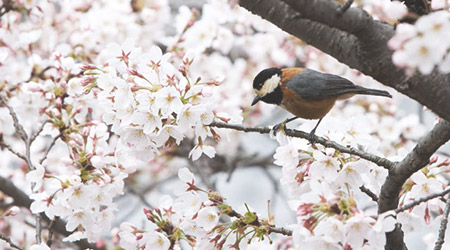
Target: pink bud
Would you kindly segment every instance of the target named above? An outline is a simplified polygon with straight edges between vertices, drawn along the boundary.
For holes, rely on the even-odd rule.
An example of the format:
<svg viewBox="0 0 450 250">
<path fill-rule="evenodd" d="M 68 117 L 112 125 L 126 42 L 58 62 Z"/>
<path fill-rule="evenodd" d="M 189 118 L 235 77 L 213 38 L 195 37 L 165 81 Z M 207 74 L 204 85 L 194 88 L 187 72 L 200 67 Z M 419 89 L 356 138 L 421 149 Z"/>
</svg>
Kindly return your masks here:
<svg viewBox="0 0 450 250">
<path fill-rule="evenodd" d="M 85 86 L 95 81 L 95 77 L 91 76 L 87 77 L 86 77 L 81 80 L 81 85 L 84 86 Z"/>
<path fill-rule="evenodd" d="M 178 71 L 179 69 L 179 73 L 180 71 L 185 78 L 187 75 L 187 69 L 185 65 L 180 65 Z"/>
<path fill-rule="evenodd" d="M 83 65 L 81 68 L 82 71 L 91 70 L 96 69 L 96 66 L 92 65 Z"/>
<path fill-rule="evenodd" d="M 145 77 L 136 70 L 137 69 L 132 68 L 128 68 L 127 71 L 132 75 L 136 76 L 140 78 L 144 78 Z"/>
<path fill-rule="evenodd" d="M 13 216 L 17 215 L 20 211 L 20 208 L 16 206 L 11 207 L 9 210 L 7 210 L 4 216 L 6 217 L 9 216 Z"/>
</svg>

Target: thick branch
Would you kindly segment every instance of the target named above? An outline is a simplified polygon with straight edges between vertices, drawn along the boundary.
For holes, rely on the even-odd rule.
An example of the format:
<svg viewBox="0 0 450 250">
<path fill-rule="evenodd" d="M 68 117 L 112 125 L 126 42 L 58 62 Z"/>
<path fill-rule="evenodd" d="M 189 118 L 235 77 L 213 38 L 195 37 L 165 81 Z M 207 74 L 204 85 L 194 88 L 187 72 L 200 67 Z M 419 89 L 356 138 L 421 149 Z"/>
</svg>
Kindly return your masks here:
<svg viewBox="0 0 450 250">
<path fill-rule="evenodd" d="M 438 148 L 450 139 L 450 123 L 442 119 L 425 137 L 421 138 L 413 150 L 400 162 L 390 171 L 388 176 L 380 191 L 378 206 L 379 205 L 378 213 L 382 213 L 387 211 L 396 209 L 398 205 L 401 188 L 404 183 L 411 175 L 427 165 L 432 154 L 436 152 Z M 403 240 L 403 232 L 398 228 L 395 230 L 387 234 L 387 244 L 386 249 L 406 249 Z"/>
<path fill-rule="evenodd" d="M 341 15 L 340 10 L 340 6 L 337 1 L 319 0 L 281 0 L 284 2 L 300 14 L 300 17 L 314 21 L 345 32 L 357 36 L 360 40 L 365 41 L 375 38 L 378 28 L 380 28 L 379 23 L 373 21 L 372 17 L 367 13 L 358 8 L 351 8 Z M 355 24 L 354 20 L 358 20 L 359 22 Z"/>
<path fill-rule="evenodd" d="M 351 154 L 367 160 L 372 162 L 389 170 L 394 166 L 394 163 L 385 158 L 380 157 L 363 151 L 355 148 L 349 147 L 344 146 L 332 141 L 330 141 L 322 137 L 314 136 L 315 142 L 316 142 L 326 147 L 333 148 L 341 152 Z M 235 130 L 247 132 L 255 132 L 263 134 L 267 134 L 271 132 L 271 129 L 267 127 L 248 127 L 240 125 L 234 124 L 230 124 L 219 122 L 214 122 L 208 125 L 212 127 L 233 129 Z M 296 130 L 289 129 L 285 129 L 286 135 L 299 138 L 308 139 L 309 134 L 305 132 Z"/>
<path fill-rule="evenodd" d="M 13 198 L 14 200 L 13 204 L 20 207 L 24 207 L 29 209 L 32 201 L 25 193 L 14 185 L 11 180 L 4 178 L 0 176 L 0 191 L 9 196 Z M 59 219 L 54 223 L 54 230 L 59 233 L 65 236 L 69 236 L 72 232 L 68 232 L 65 228 L 65 222 Z M 94 245 L 89 243 L 85 240 L 81 240 L 74 243 L 82 249 L 90 248 L 91 249 L 99 249 Z M 48 223 L 50 223 L 50 219 L 43 214 L 42 213 L 42 218 Z"/>
<path fill-rule="evenodd" d="M 442 247 L 445 241 L 444 239 L 445 237 L 445 233 L 447 228 L 448 218 L 450 211 L 450 197 L 447 197 L 446 205 L 443 216 L 440 226 L 438 240 L 436 241 L 434 250 L 440 250 Z"/>
<path fill-rule="evenodd" d="M 266 19 L 287 32 L 318 48 L 327 53 L 334 51 L 338 55 L 334 55 L 336 58 L 343 57 L 351 61 L 349 65 L 359 65 L 361 62 L 358 55 L 354 52 L 359 50 L 359 43 L 356 37 L 347 33 L 320 23 L 301 18 L 302 13 L 296 12 L 288 5 L 285 2 L 277 0 L 240 0 L 239 4 L 250 11 Z"/>
<path fill-rule="evenodd" d="M 340 16 L 335 1 L 323 0 L 240 0 L 241 6 L 273 23 L 283 30 L 301 39 L 311 45 L 331 55 L 340 61 L 383 83 L 416 100 L 443 118 L 450 121 L 450 101 L 450 89 L 447 84 L 450 80 L 450 74 L 445 75 L 436 73 L 424 76 L 418 74 L 409 78 L 405 76 L 404 71 L 394 66 L 391 59 L 393 53 L 387 46 L 387 42 L 394 34 L 394 27 L 388 24 L 373 20 L 364 10 L 357 8 L 351 8 Z M 291 3 L 289 7 L 285 2 Z"/>
</svg>

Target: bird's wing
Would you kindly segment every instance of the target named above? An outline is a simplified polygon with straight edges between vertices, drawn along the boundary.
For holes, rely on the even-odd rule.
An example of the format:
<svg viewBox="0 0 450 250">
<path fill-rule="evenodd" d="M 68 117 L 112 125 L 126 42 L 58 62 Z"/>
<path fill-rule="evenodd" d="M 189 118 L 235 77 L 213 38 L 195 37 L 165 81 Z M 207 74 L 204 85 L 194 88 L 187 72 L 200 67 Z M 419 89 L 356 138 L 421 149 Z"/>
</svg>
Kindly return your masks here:
<svg viewBox="0 0 450 250">
<path fill-rule="evenodd" d="M 287 87 L 295 91 L 304 99 L 319 100 L 331 97 L 338 97 L 350 93 L 355 93 L 361 90 L 362 88 L 354 84 L 350 81 L 346 79 L 336 75 L 322 73 L 314 70 L 306 69 L 293 77 L 285 83 L 286 87 Z"/>
</svg>

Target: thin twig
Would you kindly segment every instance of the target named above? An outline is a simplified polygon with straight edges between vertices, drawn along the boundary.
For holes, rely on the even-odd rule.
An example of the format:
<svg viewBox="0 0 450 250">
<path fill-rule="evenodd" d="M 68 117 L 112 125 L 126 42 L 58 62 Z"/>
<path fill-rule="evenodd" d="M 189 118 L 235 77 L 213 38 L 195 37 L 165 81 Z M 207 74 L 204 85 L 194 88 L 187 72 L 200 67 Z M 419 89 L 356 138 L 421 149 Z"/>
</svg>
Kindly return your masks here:
<svg viewBox="0 0 450 250">
<path fill-rule="evenodd" d="M 3 95 L 0 95 L 0 104 L 3 104 L 8 110 L 13 120 L 14 127 L 16 132 L 19 136 L 25 143 L 25 160 L 27 163 L 29 170 L 34 170 L 35 168 L 32 163 L 31 158 L 31 147 L 32 141 L 36 138 L 29 137 L 23 127 L 19 122 L 17 115 L 11 106 L 8 105 L 7 101 Z M 41 233 L 42 235 L 42 228 L 41 219 L 40 215 L 36 215 L 36 241 L 38 245 L 42 242 Z M 30 189 L 34 190 L 35 184 L 33 182 Z M 41 132 L 41 129 L 37 130 Z M 37 136 L 40 132 L 35 135 Z M 38 191 L 33 191 L 34 193 Z"/>
<path fill-rule="evenodd" d="M 278 194 L 279 190 L 279 179 L 275 178 L 269 171 L 268 167 L 266 166 L 262 166 L 262 168 L 261 168 L 263 172 L 267 177 L 272 184 L 272 185 L 274 189 L 274 195 Z M 271 199 L 274 200 L 276 199 Z"/>
<path fill-rule="evenodd" d="M 435 153 L 442 155 L 446 157 L 450 157 L 450 153 L 440 150 Z"/>
<path fill-rule="evenodd" d="M 445 236 L 445 232 L 447 228 L 448 218 L 450 211 L 450 196 L 447 197 L 446 206 L 444 212 L 443 217 L 441 221 L 439 232 L 438 240 L 436 241 L 434 250 L 440 250 L 445 241 L 444 240 Z"/>
<path fill-rule="evenodd" d="M 132 194 L 137 196 L 142 203 L 150 209 L 154 209 L 154 206 L 151 205 L 144 196 L 144 194 L 138 191 L 130 185 L 127 185 L 127 190 Z"/>
<path fill-rule="evenodd" d="M 52 220 L 51 220 L 48 226 L 49 233 L 48 235 L 47 246 L 50 247 L 51 247 L 53 239 L 54 231 L 54 225 L 56 220 L 54 219 Z"/>
<path fill-rule="evenodd" d="M 292 236 L 292 231 L 288 229 L 282 228 L 273 227 L 269 227 L 269 232 L 272 233 L 276 233 L 288 236 Z"/>
<path fill-rule="evenodd" d="M 51 149 L 52 149 L 56 142 L 61 136 L 61 134 L 59 134 L 55 137 L 54 137 L 52 141 L 44 154 L 43 158 L 41 158 L 40 162 L 39 160 L 39 164 L 41 164 L 46 160 Z"/>
<path fill-rule="evenodd" d="M 360 186 L 360 190 L 366 194 L 375 202 L 379 201 L 378 200 L 378 198 L 376 194 L 374 193 L 369 189 L 364 186 Z"/>
<path fill-rule="evenodd" d="M 19 123 L 18 118 L 11 106 L 9 106 L 4 96 L 2 95 L 0 95 L 0 103 L 4 105 L 8 110 L 13 120 L 14 127 L 17 133 L 23 141 L 27 141 L 28 137 L 22 125 Z"/>
<path fill-rule="evenodd" d="M 37 244 L 41 244 L 42 240 L 42 227 L 41 218 L 41 214 L 37 214 L 35 215 L 36 219 L 35 217 L 36 223 L 36 240 Z"/>
<path fill-rule="evenodd" d="M 449 193 L 450 193 L 450 187 L 441 192 L 429 195 L 425 197 L 423 197 L 410 203 L 400 207 L 394 210 L 397 213 L 399 213 L 412 208 L 422 203 L 435 198 L 444 196 Z"/>
<path fill-rule="evenodd" d="M 191 169 L 195 169 L 194 173 L 197 173 L 202 181 L 209 190 L 216 190 L 216 188 L 215 183 L 211 182 L 207 175 L 203 169 L 206 169 L 206 164 L 202 163 L 201 158 L 198 162 L 194 162 L 190 160 L 189 163 Z M 199 165 L 201 164 L 202 166 Z"/>
<path fill-rule="evenodd" d="M 7 148 L 8 150 L 9 151 L 18 157 L 25 161 L 26 161 L 26 157 L 20 153 L 14 150 L 11 146 L 7 144 L 2 140 L 0 140 L 0 146 L 3 147 Z"/>
<path fill-rule="evenodd" d="M 341 152 L 351 154 L 372 162 L 389 170 L 394 166 L 394 163 L 385 158 L 380 157 L 355 148 L 343 146 L 333 141 L 330 141 L 322 137 L 314 136 L 314 141 L 326 147 L 334 148 Z M 241 125 L 233 124 L 229 124 L 221 122 L 213 122 L 208 126 L 220 128 L 225 128 L 232 129 L 245 132 L 254 132 L 263 134 L 267 134 L 271 132 L 271 129 L 267 127 L 249 127 Z M 289 129 L 285 129 L 286 135 L 299 138 L 308 139 L 309 134 L 302 131 L 295 130 Z"/>
<path fill-rule="evenodd" d="M 39 135 L 42 131 L 43 131 L 44 127 L 48 121 L 44 121 L 41 125 L 38 130 L 33 133 L 32 134 L 30 138 L 30 143 L 32 143 Z"/>
<path fill-rule="evenodd" d="M 275 233 L 282 234 L 287 236 L 291 236 L 292 235 L 292 231 L 288 229 L 275 227 L 276 226 L 268 226 L 269 234 L 271 233 Z M 228 213 L 228 216 L 233 217 L 235 217 L 239 219 L 242 218 L 244 218 L 244 216 L 239 213 L 235 210 L 233 209 L 232 211 Z M 255 220 L 257 221 L 250 223 L 253 225 L 261 225 L 260 221 L 259 220 Z"/>
<path fill-rule="evenodd" d="M 20 247 L 13 243 L 10 238 L 5 235 L 4 235 L 0 233 L 0 239 L 1 239 L 8 243 L 11 247 L 17 249 L 22 250 L 24 249 Z"/>
</svg>

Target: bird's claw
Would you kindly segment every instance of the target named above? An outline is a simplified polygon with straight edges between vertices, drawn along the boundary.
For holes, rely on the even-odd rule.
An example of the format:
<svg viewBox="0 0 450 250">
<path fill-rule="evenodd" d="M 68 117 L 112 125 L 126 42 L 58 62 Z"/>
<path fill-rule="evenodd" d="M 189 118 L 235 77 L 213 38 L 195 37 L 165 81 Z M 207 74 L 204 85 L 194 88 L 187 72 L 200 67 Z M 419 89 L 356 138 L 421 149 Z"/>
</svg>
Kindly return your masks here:
<svg viewBox="0 0 450 250">
<path fill-rule="evenodd" d="M 307 139 L 310 143 L 312 145 L 314 145 L 316 141 L 314 133 L 309 133 Z"/>
<path fill-rule="evenodd" d="M 288 120 L 285 121 L 280 123 L 273 126 L 272 131 L 272 132 L 275 137 L 277 133 L 281 130 L 285 131 L 284 130 L 286 125 L 286 121 Z"/>
</svg>

